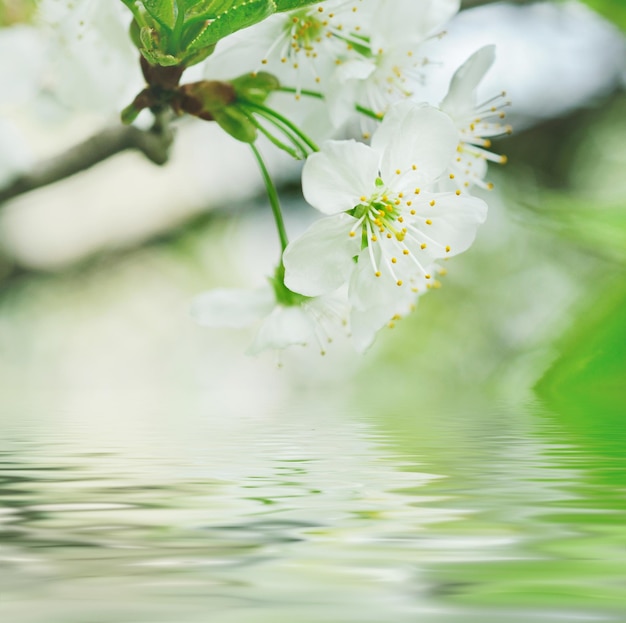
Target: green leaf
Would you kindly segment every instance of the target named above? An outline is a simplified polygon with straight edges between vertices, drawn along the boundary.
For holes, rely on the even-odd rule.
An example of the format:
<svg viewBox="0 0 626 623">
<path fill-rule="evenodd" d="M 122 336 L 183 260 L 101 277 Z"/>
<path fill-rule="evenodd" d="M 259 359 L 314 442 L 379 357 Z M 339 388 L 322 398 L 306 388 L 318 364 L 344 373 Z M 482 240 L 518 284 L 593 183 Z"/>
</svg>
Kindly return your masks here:
<svg viewBox="0 0 626 623">
<path fill-rule="evenodd" d="M 253 25 L 278 12 L 300 9 L 318 3 L 319 0 L 121 0 L 134 14 L 134 41 L 146 59 L 153 64 L 190 66 L 199 62 L 211 54 L 218 41 L 235 32 Z"/>
<path fill-rule="evenodd" d="M 626 5 L 623 1 L 611 0 L 582 0 L 588 5 L 606 18 L 610 20 L 620 27 L 622 30 L 626 31 Z"/>
<path fill-rule="evenodd" d="M 541 211 L 538 217 L 541 221 L 541 226 L 553 229 L 556 235 L 572 240 L 597 255 L 621 263 L 626 262 L 626 203 L 611 203 L 597 202 L 593 204 L 589 198 L 578 195 L 561 193 L 544 193 L 542 196 Z"/>
<path fill-rule="evenodd" d="M 142 48 L 141 53 L 151 65 L 157 65 L 165 67 L 172 67 L 180 64 L 180 60 L 176 57 L 156 49 L 150 50 Z"/>
<path fill-rule="evenodd" d="M 185 18 L 190 19 L 196 17 L 214 18 L 222 13 L 227 11 L 237 5 L 242 3 L 243 0 L 182 0 L 181 5 L 185 13 Z"/>
<path fill-rule="evenodd" d="M 143 5 L 148 13 L 162 26 L 168 29 L 173 29 L 176 22 L 176 17 L 178 11 L 175 0 L 142 0 Z"/>
<path fill-rule="evenodd" d="M 157 30 L 149 27 L 144 27 L 139 30 L 140 51 L 149 63 L 153 65 L 170 66 L 174 66 L 180 63 L 179 59 L 175 56 L 163 51 L 167 49 L 165 32 L 160 37 Z"/>
<path fill-rule="evenodd" d="M 237 31 L 255 24 L 270 16 L 275 10 L 275 4 L 273 0 L 247 0 L 233 6 L 217 16 L 214 20 L 207 23 L 201 33 L 192 41 L 186 50 L 193 51 L 206 47 L 214 45 L 221 39 Z"/>
<path fill-rule="evenodd" d="M 315 4 L 319 4 L 321 0 L 275 0 L 276 8 L 276 12 L 281 12 L 299 9 Z"/>
<path fill-rule="evenodd" d="M 558 346 L 559 356 L 537 385 L 538 392 L 543 395 L 553 397 L 575 396 L 581 393 L 603 395 L 621 396 L 622 401 L 626 400 L 624 389 L 626 385 L 626 287 L 623 272 L 616 278 L 606 279 L 593 302 L 580 310 L 577 320 Z"/>
</svg>

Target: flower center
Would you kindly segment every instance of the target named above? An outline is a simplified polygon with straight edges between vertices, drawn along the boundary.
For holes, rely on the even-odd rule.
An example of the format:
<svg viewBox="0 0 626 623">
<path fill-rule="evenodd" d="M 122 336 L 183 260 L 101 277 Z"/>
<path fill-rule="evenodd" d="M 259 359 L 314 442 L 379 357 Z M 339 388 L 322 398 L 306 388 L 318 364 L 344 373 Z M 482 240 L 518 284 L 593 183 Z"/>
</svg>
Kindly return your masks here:
<svg viewBox="0 0 626 623">
<path fill-rule="evenodd" d="M 363 202 L 354 208 L 353 213 L 360 226 L 363 240 L 362 248 L 368 245 L 368 240 L 377 241 L 377 234 L 381 234 L 401 240 L 404 236 L 403 230 L 398 228 L 398 219 L 402 220 L 398 207 L 401 202 L 396 194 L 387 192 L 376 193 L 368 198 L 362 197 Z M 355 231 L 359 228 L 357 224 Z"/>
<path fill-rule="evenodd" d="M 375 183 L 378 190 L 368 197 L 364 196 L 360 197 L 361 202 L 349 212 L 356 220 L 349 234 L 352 238 L 361 233 L 361 250 L 367 249 L 372 271 L 376 277 L 381 277 L 383 270 L 401 287 L 406 281 L 411 284 L 411 289 L 415 291 L 413 282 L 417 275 L 423 275 L 426 279 L 430 279 L 427 268 L 417 256 L 429 246 L 425 240 L 431 240 L 414 225 L 415 209 L 411 208 L 413 201 L 404 197 L 404 193 L 386 188 L 382 179 L 378 178 Z M 415 188 L 415 195 L 420 194 L 420 188 Z M 427 219 L 425 224 L 432 224 L 431 220 Z"/>
<path fill-rule="evenodd" d="M 304 9 L 290 13 L 283 27 L 281 35 L 271 47 L 262 63 L 266 64 L 271 53 L 278 49 L 281 63 L 290 63 L 294 69 L 300 69 L 299 62 L 304 56 L 312 66 L 317 82 L 319 82 L 315 60 L 319 57 L 325 56 L 334 59 L 338 65 L 346 52 L 361 54 L 366 47 L 366 41 L 360 33 L 361 27 L 357 22 L 361 0 L 349 0 L 345 2 L 333 3 L 331 8 L 320 5 L 311 9 Z M 323 52 L 323 46 L 331 49 Z"/>
<path fill-rule="evenodd" d="M 315 44 L 321 42 L 323 36 L 329 36 L 325 31 L 328 23 L 325 19 L 321 19 L 315 14 L 305 10 L 294 13 L 291 20 L 286 29 L 290 44 L 290 53 L 298 53 L 303 51 L 309 56 L 314 50 Z"/>
</svg>

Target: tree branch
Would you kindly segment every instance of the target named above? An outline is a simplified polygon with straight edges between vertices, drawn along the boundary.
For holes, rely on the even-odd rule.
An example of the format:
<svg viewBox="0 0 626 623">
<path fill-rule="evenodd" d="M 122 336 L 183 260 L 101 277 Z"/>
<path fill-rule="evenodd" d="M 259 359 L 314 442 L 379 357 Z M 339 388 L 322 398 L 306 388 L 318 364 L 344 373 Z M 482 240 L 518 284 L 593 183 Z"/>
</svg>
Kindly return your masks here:
<svg viewBox="0 0 626 623">
<path fill-rule="evenodd" d="M 89 168 L 121 152 L 132 149 L 142 152 L 150 161 L 160 166 L 168 162 L 169 148 L 173 141 L 173 133 L 166 120 L 157 117 L 154 126 L 149 130 L 141 130 L 133 126 L 119 126 L 105 129 L 62 154 L 44 161 L 35 166 L 33 170 L 16 178 L 4 188 L 0 189 L 0 204 L 20 195 L 64 179 Z"/>
</svg>

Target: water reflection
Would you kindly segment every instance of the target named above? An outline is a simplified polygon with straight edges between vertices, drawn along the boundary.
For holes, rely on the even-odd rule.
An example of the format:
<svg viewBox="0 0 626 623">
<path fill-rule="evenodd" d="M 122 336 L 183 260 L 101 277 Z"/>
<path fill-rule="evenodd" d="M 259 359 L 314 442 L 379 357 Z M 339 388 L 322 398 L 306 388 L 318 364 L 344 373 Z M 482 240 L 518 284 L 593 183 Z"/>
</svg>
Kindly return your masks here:
<svg viewBox="0 0 626 623">
<path fill-rule="evenodd" d="M 579 447 L 559 439 L 563 431 L 539 405 L 486 407 L 473 401 L 463 408 L 401 416 L 371 408 L 368 417 L 342 408 L 330 400 L 299 401 L 299 409 L 268 406 L 225 418 L 202 402 L 181 398 L 178 412 L 145 404 L 120 394 L 116 412 L 106 413 L 86 398 L 80 410 L 58 410 L 51 399 L 28 412 L 4 411 L 0 453 L 0 612 L 3 620 L 20 623 L 187 622 L 214 620 L 228 623 L 352 621 L 488 621 L 616 620 L 624 601 L 619 590 L 626 564 L 617 549 L 624 541 L 623 510 L 603 504 L 610 492 L 585 483 L 593 466 Z"/>
</svg>

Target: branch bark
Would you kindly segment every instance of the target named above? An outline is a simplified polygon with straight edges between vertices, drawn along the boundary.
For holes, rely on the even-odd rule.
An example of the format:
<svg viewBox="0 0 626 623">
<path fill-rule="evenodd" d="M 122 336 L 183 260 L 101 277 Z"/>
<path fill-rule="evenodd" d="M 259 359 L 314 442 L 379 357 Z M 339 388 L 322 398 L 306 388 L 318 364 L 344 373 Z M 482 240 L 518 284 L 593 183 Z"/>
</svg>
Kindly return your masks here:
<svg viewBox="0 0 626 623">
<path fill-rule="evenodd" d="M 140 151 L 152 162 L 158 165 L 166 164 L 169 156 L 169 149 L 173 141 L 173 133 L 166 121 L 158 118 L 151 130 L 141 130 L 133 126 L 118 126 L 106 129 L 75 146 L 60 155 L 44 161 L 35 166 L 33 170 L 16 178 L 0 191 L 0 204 L 18 196 L 64 179 L 89 168 L 117 154 L 130 149 Z"/>
</svg>

